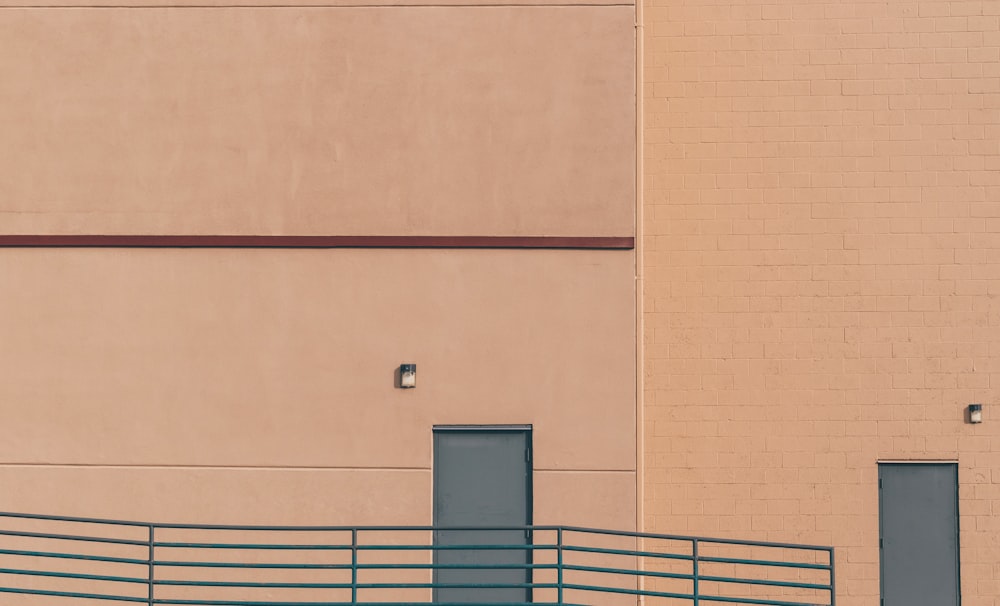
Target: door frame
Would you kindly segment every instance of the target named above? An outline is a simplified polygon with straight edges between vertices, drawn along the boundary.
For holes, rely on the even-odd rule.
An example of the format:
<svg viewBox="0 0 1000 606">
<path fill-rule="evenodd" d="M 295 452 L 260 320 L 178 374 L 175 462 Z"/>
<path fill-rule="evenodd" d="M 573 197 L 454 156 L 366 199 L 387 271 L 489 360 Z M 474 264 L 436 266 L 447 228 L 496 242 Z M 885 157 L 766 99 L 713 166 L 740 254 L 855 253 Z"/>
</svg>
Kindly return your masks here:
<svg viewBox="0 0 1000 606">
<path fill-rule="evenodd" d="M 959 491 L 959 468 L 957 460 L 878 460 L 877 465 L 878 515 L 879 523 L 878 537 L 879 553 L 879 587 L 880 604 L 884 602 L 885 597 L 884 550 L 883 545 L 884 519 L 884 502 L 882 490 L 882 473 L 884 467 L 913 465 L 924 466 L 948 466 L 953 468 L 955 476 L 955 485 L 954 496 L 955 500 L 956 564 L 955 568 L 956 578 L 956 604 L 961 606 L 962 602 L 961 580 L 961 517 Z"/>
</svg>

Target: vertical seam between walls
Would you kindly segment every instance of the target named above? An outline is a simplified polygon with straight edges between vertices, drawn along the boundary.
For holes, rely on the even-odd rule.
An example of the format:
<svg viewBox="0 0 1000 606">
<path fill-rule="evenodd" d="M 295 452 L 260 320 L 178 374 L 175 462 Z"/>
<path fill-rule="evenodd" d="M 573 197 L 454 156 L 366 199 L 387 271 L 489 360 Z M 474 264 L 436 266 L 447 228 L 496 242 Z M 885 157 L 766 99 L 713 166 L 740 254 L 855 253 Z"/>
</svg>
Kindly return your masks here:
<svg viewBox="0 0 1000 606">
<path fill-rule="evenodd" d="M 634 0 L 634 33 L 635 55 L 634 63 L 635 81 L 635 161 L 634 264 L 635 273 L 634 286 L 635 308 L 635 404 L 636 408 L 635 419 L 635 525 L 636 531 L 641 533 L 645 530 L 644 517 L 644 350 L 645 337 L 644 330 L 644 300 L 643 225 L 644 217 L 643 198 L 644 188 L 643 149 L 644 142 L 643 97 L 644 93 L 643 70 L 644 51 L 643 0 Z M 645 577 L 641 573 L 637 579 L 637 589 L 641 592 L 645 587 Z M 639 536 L 636 547 L 639 552 L 644 550 L 645 540 Z M 644 571 L 644 558 L 638 557 L 636 564 L 640 573 Z M 643 595 L 638 595 L 637 604 L 642 605 L 645 601 Z"/>
</svg>

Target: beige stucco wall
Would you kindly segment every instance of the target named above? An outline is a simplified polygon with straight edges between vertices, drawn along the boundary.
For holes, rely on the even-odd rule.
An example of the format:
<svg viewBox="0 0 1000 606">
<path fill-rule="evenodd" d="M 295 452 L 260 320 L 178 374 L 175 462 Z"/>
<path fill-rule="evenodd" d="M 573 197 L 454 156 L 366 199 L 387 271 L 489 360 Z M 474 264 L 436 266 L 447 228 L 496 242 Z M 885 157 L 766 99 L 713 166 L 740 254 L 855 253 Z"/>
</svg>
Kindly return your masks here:
<svg viewBox="0 0 1000 606">
<path fill-rule="evenodd" d="M 303 7 L 297 6 L 202 8 L 153 7 L 140 4 L 121 7 L 5 8 L 0 16 L 0 160 L 0 233 L 117 234 L 517 235 L 632 236 L 635 190 L 634 6 Z"/>
<path fill-rule="evenodd" d="M 230 523 L 425 524 L 431 521 L 432 427 L 439 424 L 533 424 L 536 522 L 635 528 L 635 259 L 632 251 L 536 250 L 291 250 L 73 249 L 0 249 L 0 357 L 10 368 L 1 390 L 0 509 L 120 518 Z M 499 236 L 633 236 L 635 210 L 635 9 L 618 3 L 237 2 L 0 2 L 0 234 Z M 418 389 L 394 389 L 393 372 L 404 361 L 419 364 Z"/>
<path fill-rule="evenodd" d="M 214 523 L 421 524 L 431 523 L 431 429 L 446 424 L 531 424 L 534 430 L 535 518 L 537 523 L 569 523 L 629 528 L 635 525 L 634 311 L 630 251 L 9 249 L 0 251 L 2 362 L 8 371 L 0 389 L 4 420 L 0 442 L 1 510 Z M 393 371 L 403 362 L 418 363 L 418 388 L 395 389 Z"/>
<path fill-rule="evenodd" d="M 648 530 L 828 544 L 837 548 L 838 605 L 869 606 L 879 603 L 877 461 L 886 459 L 953 460 L 959 463 L 962 595 L 965 606 L 994 605 L 1000 598 L 997 513 L 1000 509 L 1000 418 L 1000 131 L 1000 17 L 997 3 L 976 0 L 794 3 L 653 0 L 645 5 L 645 241 L 645 524 Z M 984 402 L 985 423 L 974 426 L 962 422 L 966 405 Z"/>
<path fill-rule="evenodd" d="M 635 253 L 631 250 L 30 248 L 0 247 L 0 360 L 7 368 L 0 392 L 0 511 L 168 522 L 283 525 L 425 525 L 433 522 L 432 428 L 452 424 L 531 424 L 533 432 L 533 522 L 632 530 L 637 526 Z M 535 236 L 532 245 L 561 245 L 543 237 L 615 237 L 619 245 L 634 236 L 636 187 L 635 6 L 609 2 L 315 2 L 60 2 L 0 2 L 0 246 L 21 235 L 254 235 L 387 236 L 397 245 L 420 245 L 406 236 Z M 164 580 L 188 573 L 212 580 L 302 581 L 301 571 L 175 571 L 162 563 L 178 550 L 162 542 L 206 540 L 159 529 L 155 570 L 146 570 L 147 546 L 139 544 L 142 572 Z M 101 580 L 4 574 L 0 586 L 119 593 Z M 282 599 L 266 587 L 193 589 L 160 584 L 157 598 Z M 2 566 L 108 574 L 103 563 L 25 559 L 6 553 Z M 2 527 L 96 535 L 126 530 L 5 518 Z M 229 557 L 276 559 L 348 557 L 350 551 L 254 554 L 239 550 Z M 63 549 L 61 541 L 7 535 L 7 549 Z M 429 571 L 367 572 L 366 580 L 426 582 Z M 400 363 L 418 364 L 417 389 L 396 389 L 393 376 Z M 348 599 L 350 589 L 295 590 L 296 599 Z M 359 596 L 408 602 L 428 597 L 428 590 Z M 427 552 L 362 553 L 427 564 Z M 20 604 L 46 604 L 50 596 L 18 597 Z M 121 557 L 138 546 L 103 545 Z M 428 541 L 429 533 L 382 540 Z M 130 595 L 146 596 L 147 586 L 132 583 Z"/>
</svg>

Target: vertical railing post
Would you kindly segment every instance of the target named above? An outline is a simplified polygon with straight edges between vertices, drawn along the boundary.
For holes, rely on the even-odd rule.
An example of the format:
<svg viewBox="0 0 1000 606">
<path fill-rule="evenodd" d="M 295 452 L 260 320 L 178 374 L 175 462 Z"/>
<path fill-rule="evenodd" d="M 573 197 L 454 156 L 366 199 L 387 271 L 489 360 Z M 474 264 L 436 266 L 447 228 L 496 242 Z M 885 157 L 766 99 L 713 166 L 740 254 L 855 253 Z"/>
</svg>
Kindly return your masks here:
<svg viewBox="0 0 1000 606">
<path fill-rule="evenodd" d="M 836 596 L 835 573 L 835 558 L 834 549 L 832 546 L 829 550 L 830 578 L 830 606 L 836 606 Z"/>
<path fill-rule="evenodd" d="M 564 590 L 563 585 L 564 581 L 563 574 L 563 530 L 561 527 L 557 529 L 557 602 L 560 606 L 563 604 L 564 596 Z"/>
<path fill-rule="evenodd" d="M 148 566 L 147 579 L 148 583 L 147 592 L 147 600 L 148 606 L 153 606 L 154 602 L 154 566 L 155 562 L 154 553 L 154 525 L 148 525 Z"/>
<path fill-rule="evenodd" d="M 693 583 L 693 602 L 694 606 L 698 606 L 700 601 L 699 576 L 699 540 L 695 537 L 692 541 Z"/>
<path fill-rule="evenodd" d="M 351 577 L 351 596 L 352 604 L 356 604 L 358 597 L 358 567 L 358 531 L 355 527 L 351 532 L 352 536 L 352 554 Z"/>
</svg>

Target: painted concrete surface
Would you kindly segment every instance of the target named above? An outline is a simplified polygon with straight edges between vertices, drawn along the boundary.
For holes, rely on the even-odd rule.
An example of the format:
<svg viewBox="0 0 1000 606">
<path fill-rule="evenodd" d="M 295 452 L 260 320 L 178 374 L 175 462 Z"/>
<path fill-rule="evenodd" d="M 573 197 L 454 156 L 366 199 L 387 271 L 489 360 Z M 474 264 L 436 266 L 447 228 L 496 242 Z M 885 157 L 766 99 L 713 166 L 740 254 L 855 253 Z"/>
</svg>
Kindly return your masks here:
<svg viewBox="0 0 1000 606">
<path fill-rule="evenodd" d="M 0 16 L 0 127 L 6 144 L 0 147 L 0 231 L 7 233 L 107 234 L 520 235 L 633 236 L 635 187 L 634 8 L 628 7 L 491 7 L 217 8 L 6 9 Z"/>
</svg>

